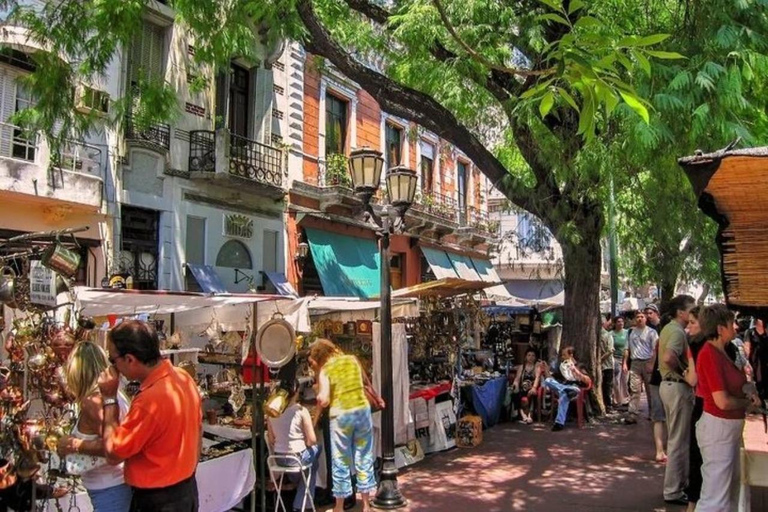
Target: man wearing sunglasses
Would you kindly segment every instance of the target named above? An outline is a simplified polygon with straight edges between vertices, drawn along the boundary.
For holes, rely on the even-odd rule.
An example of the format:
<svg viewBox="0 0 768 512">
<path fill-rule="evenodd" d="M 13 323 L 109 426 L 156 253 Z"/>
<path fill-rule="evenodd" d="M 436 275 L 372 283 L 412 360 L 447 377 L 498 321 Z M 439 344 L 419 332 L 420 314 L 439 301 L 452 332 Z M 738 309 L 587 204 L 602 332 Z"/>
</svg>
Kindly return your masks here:
<svg viewBox="0 0 768 512">
<path fill-rule="evenodd" d="M 106 454 L 110 463 L 125 462 L 125 480 L 133 489 L 131 510 L 135 512 L 157 510 L 172 512 L 196 512 L 198 508 L 198 496 L 195 472 L 200 453 L 202 428 L 202 414 L 201 399 L 195 382 L 186 372 L 173 366 L 161 357 L 158 337 L 154 328 L 145 322 L 131 320 L 122 323 L 110 331 L 107 349 L 111 366 L 100 375 L 99 383 L 104 411 L 103 437 Z M 129 412 L 120 424 L 116 399 L 120 373 L 130 380 L 140 381 L 139 391 L 132 401 Z"/>
</svg>

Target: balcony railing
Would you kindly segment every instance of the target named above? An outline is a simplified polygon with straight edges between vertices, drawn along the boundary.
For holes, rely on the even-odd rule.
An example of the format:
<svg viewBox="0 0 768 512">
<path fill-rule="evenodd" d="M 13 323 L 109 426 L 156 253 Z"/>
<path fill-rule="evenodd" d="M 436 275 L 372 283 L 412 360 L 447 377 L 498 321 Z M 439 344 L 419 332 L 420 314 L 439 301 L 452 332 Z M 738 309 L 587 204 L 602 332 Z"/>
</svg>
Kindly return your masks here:
<svg viewBox="0 0 768 512">
<path fill-rule="evenodd" d="M 422 210 L 433 215 L 455 222 L 456 220 L 456 202 L 452 197 L 436 192 L 430 193 L 423 193 L 418 201 Z"/>
<path fill-rule="evenodd" d="M 215 172 L 215 132 L 211 131 L 191 131 L 190 135 L 189 172 Z"/>
<path fill-rule="evenodd" d="M 131 116 L 127 116 L 125 120 L 125 136 L 127 140 L 132 140 L 150 143 L 166 149 L 170 149 L 170 125 L 166 124 L 154 124 L 143 128 L 136 126 Z"/>
<path fill-rule="evenodd" d="M 237 135 L 231 134 L 226 130 L 217 131 L 192 131 L 190 135 L 189 172 L 216 173 L 223 173 L 259 183 L 281 188 L 283 184 L 283 156 L 281 150 Z M 229 158 L 216 154 L 216 149 L 224 147 L 229 144 Z"/>
<path fill-rule="evenodd" d="M 468 205 L 466 215 L 466 223 L 464 225 L 478 229 L 478 230 L 493 234 L 497 233 L 500 224 L 496 221 L 491 221 L 487 211 L 476 208 Z"/>
<path fill-rule="evenodd" d="M 231 133 L 230 140 L 230 149 L 229 172 L 233 175 L 282 188 L 283 173 L 282 168 L 282 151 L 267 145 L 236 135 Z"/>
</svg>

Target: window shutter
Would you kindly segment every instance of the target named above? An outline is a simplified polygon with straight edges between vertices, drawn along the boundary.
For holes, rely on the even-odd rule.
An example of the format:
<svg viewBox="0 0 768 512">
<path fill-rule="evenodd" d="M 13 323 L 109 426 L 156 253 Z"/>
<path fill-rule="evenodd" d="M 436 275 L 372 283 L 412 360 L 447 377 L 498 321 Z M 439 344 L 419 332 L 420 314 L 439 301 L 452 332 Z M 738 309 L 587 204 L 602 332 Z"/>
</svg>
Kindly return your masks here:
<svg viewBox="0 0 768 512">
<path fill-rule="evenodd" d="M 434 160 L 434 145 L 430 144 L 424 142 L 420 142 L 421 155 L 424 157 Z"/>
<path fill-rule="evenodd" d="M 0 139 L 0 155 L 5 156 L 10 156 L 11 152 L 11 141 L 13 137 L 14 130 L 9 124 L 9 120 L 15 110 L 15 86 L 13 74 L 6 68 L 0 68 L 0 120 L 3 124 Z"/>
</svg>

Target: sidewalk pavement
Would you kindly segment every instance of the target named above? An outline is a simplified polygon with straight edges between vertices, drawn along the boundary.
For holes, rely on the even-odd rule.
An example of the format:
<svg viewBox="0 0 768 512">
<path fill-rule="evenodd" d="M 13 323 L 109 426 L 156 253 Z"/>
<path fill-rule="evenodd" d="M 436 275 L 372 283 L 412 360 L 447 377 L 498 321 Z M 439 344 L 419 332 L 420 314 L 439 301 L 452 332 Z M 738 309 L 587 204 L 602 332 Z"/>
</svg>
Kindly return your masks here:
<svg viewBox="0 0 768 512">
<path fill-rule="evenodd" d="M 566 512 L 637 511 L 672 512 L 682 511 L 686 507 L 665 505 L 662 496 L 664 466 L 654 462 L 651 422 L 642 415 L 635 426 L 605 422 L 587 425 L 582 430 L 569 422 L 565 430 L 552 433 L 546 425 L 536 424 L 503 423 L 485 431 L 482 444 L 474 448 L 459 448 L 428 456 L 422 461 L 401 471 L 399 478 L 400 487 L 409 504 L 404 512 L 456 512 L 559 511 Z M 362 510 L 359 500 L 355 511 Z"/>
</svg>

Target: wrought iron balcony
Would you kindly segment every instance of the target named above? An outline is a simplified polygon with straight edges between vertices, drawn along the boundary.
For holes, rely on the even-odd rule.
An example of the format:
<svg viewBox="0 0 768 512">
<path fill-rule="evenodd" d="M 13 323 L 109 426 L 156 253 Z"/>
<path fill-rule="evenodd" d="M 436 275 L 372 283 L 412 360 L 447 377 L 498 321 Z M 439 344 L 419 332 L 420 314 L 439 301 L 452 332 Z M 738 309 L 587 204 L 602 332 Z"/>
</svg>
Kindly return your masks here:
<svg viewBox="0 0 768 512">
<path fill-rule="evenodd" d="M 229 171 L 232 175 L 282 188 L 283 177 L 282 164 L 282 151 L 272 147 L 231 133 L 230 138 L 230 148 Z"/>
<path fill-rule="evenodd" d="M 451 221 L 456 222 L 456 202 L 452 197 L 436 192 L 430 193 L 423 193 L 417 202 L 417 208 L 428 213 L 445 219 Z"/>
<path fill-rule="evenodd" d="M 140 127 L 135 125 L 133 118 L 130 115 L 125 118 L 125 136 L 127 140 L 151 144 L 166 149 L 170 149 L 170 125 L 166 124 L 155 124 L 145 127 Z"/>
<path fill-rule="evenodd" d="M 189 170 L 193 178 L 229 178 L 245 180 L 249 182 L 274 188 L 283 193 L 283 155 L 281 150 L 231 133 L 225 129 L 214 131 L 192 131 L 190 135 Z M 241 186 L 243 181 L 237 181 Z"/>
</svg>

